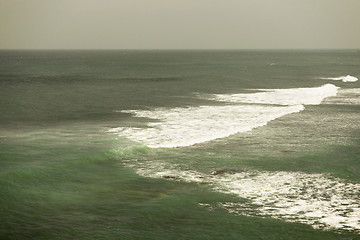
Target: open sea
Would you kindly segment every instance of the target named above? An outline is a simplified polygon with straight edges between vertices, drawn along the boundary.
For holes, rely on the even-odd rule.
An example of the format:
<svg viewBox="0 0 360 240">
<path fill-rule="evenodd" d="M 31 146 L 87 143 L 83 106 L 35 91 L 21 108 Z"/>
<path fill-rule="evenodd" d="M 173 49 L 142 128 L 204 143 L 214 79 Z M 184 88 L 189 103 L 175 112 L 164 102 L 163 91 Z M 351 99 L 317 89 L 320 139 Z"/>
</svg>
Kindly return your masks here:
<svg viewBox="0 0 360 240">
<path fill-rule="evenodd" d="M 217 239 L 275 239 L 360 239 L 360 81 L 360 50 L 226 51 L 142 51 L 138 50 L 100 51 L 2 51 L 0 53 L 0 239 L 9 240 L 34 239 L 38 240 L 67 239 L 101 240 L 119 239 L 124 240 Z"/>
</svg>

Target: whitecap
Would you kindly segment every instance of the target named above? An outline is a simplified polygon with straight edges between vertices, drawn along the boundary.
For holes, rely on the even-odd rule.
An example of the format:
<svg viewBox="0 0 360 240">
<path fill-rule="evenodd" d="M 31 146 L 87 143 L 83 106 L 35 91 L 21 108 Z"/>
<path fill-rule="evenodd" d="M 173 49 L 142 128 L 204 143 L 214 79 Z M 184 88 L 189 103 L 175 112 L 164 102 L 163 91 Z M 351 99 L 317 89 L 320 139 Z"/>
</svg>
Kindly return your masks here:
<svg viewBox="0 0 360 240">
<path fill-rule="evenodd" d="M 347 76 L 333 77 L 322 77 L 319 79 L 330 80 L 338 81 L 349 82 L 354 82 L 358 81 L 358 78 L 350 75 L 345 75 Z"/>
<path fill-rule="evenodd" d="M 148 123 L 148 127 L 144 128 L 127 127 L 125 128 L 113 128 L 108 131 L 114 133 L 124 136 L 153 148 L 166 147 L 174 147 L 187 146 L 229 136 L 236 133 L 249 131 L 257 127 L 266 125 L 270 121 L 285 115 L 301 111 L 305 108 L 301 105 L 287 106 L 272 106 L 250 105 L 228 105 L 226 106 L 205 106 L 182 108 L 145 110 L 131 110 L 122 112 L 130 113 L 137 117 L 142 117 L 156 120 L 157 121 Z"/>
<path fill-rule="evenodd" d="M 300 104 L 311 105 L 317 105 L 321 103 L 325 98 L 337 95 L 338 87 L 331 84 L 326 84 L 320 87 L 308 88 L 277 89 L 258 89 L 259 92 L 253 93 L 231 94 L 216 94 L 207 99 L 212 100 L 236 103 L 251 103 L 266 104 L 289 105 L 296 105 Z"/>
<path fill-rule="evenodd" d="M 151 110 L 124 110 L 119 112 L 134 114 L 133 117 L 148 118 L 149 122 L 146 127 L 141 128 L 137 127 L 123 127 L 113 128 L 108 131 L 128 138 L 136 142 L 139 142 L 153 148 L 166 148 L 187 146 L 229 136 L 241 132 L 246 132 L 258 127 L 266 125 L 270 121 L 288 114 L 300 112 L 304 109 L 303 104 L 320 104 L 325 98 L 336 95 L 338 87 L 331 84 L 327 84 L 321 87 L 307 88 L 281 89 L 259 89 L 262 92 L 242 94 L 222 94 L 214 95 L 208 99 L 220 102 L 231 102 L 235 104 L 226 104 L 218 106 L 207 106 L 175 108 L 159 108 Z"/>
</svg>

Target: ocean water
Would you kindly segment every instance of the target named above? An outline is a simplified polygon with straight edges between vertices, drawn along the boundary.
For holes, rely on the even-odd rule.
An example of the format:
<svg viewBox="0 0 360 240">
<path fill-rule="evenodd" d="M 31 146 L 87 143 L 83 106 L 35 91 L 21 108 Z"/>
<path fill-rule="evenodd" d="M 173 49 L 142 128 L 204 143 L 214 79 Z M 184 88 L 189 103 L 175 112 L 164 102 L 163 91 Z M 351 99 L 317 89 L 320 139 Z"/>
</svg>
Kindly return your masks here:
<svg viewBox="0 0 360 240">
<path fill-rule="evenodd" d="M 360 51 L 352 50 L 284 51 L 118 51 L 0 51 L 0 239 L 360 239 L 360 81 Z"/>
</svg>

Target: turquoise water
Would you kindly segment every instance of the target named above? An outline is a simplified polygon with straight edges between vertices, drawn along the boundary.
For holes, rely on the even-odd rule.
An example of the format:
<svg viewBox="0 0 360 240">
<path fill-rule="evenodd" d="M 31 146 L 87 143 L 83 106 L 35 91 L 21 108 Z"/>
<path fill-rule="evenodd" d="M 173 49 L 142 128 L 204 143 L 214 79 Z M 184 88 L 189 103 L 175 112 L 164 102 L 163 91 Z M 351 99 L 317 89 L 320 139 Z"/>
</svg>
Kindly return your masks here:
<svg viewBox="0 0 360 240">
<path fill-rule="evenodd" d="M 0 203 L 1 216 L 0 235 L 1 239 L 359 239 L 359 221 L 360 159 L 359 138 L 360 82 L 346 81 L 345 76 L 360 77 L 360 52 L 356 51 L 0 51 L 0 182 L 1 186 Z"/>
</svg>

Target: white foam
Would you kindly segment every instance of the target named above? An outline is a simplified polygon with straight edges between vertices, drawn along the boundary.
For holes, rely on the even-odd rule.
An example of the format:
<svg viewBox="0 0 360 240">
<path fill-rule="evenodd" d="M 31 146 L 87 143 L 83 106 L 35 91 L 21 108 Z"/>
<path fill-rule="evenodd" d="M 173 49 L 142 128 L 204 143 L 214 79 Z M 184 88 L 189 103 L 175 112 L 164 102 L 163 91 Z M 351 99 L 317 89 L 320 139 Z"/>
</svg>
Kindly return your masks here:
<svg viewBox="0 0 360 240">
<path fill-rule="evenodd" d="M 329 80 L 339 81 L 348 82 L 354 82 L 358 81 L 358 78 L 350 75 L 345 75 L 347 76 L 333 77 L 323 77 L 320 79 Z"/>
<path fill-rule="evenodd" d="M 148 127 L 144 128 L 137 128 L 133 127 L 127 128 L 113 128 L 108 131 L 124 136 L 153 148 L 187 146 L 212 140 L 229 136 L 236 133 L 249 131 L 257 127 L 265 125 L 270 121 L 290 113 L 298 112 L 304 109 L 302 105 L 288 106 L 271 106 L 249 105 L 228 105 L 226 106 L 206 106 L 182 108 L 164 109 L 155 109 L 151 111 L 145 110 L 138 110 L 122 111 L 133 114 L 136 117 L 142 117 L 159 120 L 155 122 L 148 123 Z"/>
<path fill-rule="evenodd" d="M 154 148 L 165 147 L 176 147 L 187 146 L 229 136 L 236 133 L 249 131 L 257 127 L 264 126 L 270 121 L 288 114 L 302 111 L 304 108 L 302 104 L 320 104 L 326 97 L 335 96 L 338 88 L 330 83 L 320 87 L 310 88 L 278 89 L 260 89 L 261 92 L 245 94 L 222 94 L 214 95 L 209 99 L 217 101 L 237 103 L 232 105 L 226 104 L 219 106 L 206 106 L 179 108 L 167 109 L 169 108 L 160 108 L 152 110 L 128 110 L 123 112 L 132 114 L 136 117 L 154 119 L 154 121 L 148 123 L 147 127 L 140 128 L 136 127 L 123 127 L 113 128 L 108 131 L 128 138 Z"/>
<path fill-rule="evenodd" d="M 200 183 L 205 183 L 211 186 L 213 190 L 229 194 L 234 194 L 248 201 L 230 202 L 222 202 L 214 206 L 204 203 L 200 203 L 201 206 L 207 207 L 211 210 L 214 207 L 221 207 L 227 209 L 230 213 L 243 215 L 269 217 L 281 219 L 291 222 L 298 222 L 308 224 L 315 228 L 328 229 L 346 229 L 360 232 L 360 204 L 358 195 L 360 191 L 360 184 L 348 183 L 343 182 L 339 179 L 334 178 L 330 178 L 322 174 L 309 174 L 298 172 L 277 172 L 257 171 L 253 170 L 236 173 L 210 174 L 206 174 L 191 170 L 181 170 L 179 166 L 158 162 L 132 162 L 127 164 L 135 169 L 138 174 L 146 177 L 159 178 L 165 178 L 171 180 Z"/>
<path fill-rule="evenodd" d="M 277 89 L 257 89 L 262 92 L 239 94 L 217 94 L 208 99 L 219 101 L 238 103 L 251 103 L 266 104 L 289 105 L 296 105 L 300 104 L 311 105 L 317 105 L 321 103 L 325 98 L 333 96 L 337 94 L 338 87 L 331 84 L 327 84 L 320 87 L 308 88 Z"/>
<path fill-rule="evenodd" d="M 216 189 L 226 193 L 232 193 L 244 198 L 251 200 L 251 204 L 224 203 L 223 206 L 235 213 L 241 213 L 245 211 L 253 209 L 252 203 L 258 206 L 258 215 L 284 219 L 288 221 L 307 223 L 316 228 L 324 228 L 351 229 L 360 231 L 360 203 L 358 198 L 358 194 L 360 190 L 360 184 L 344 183 L 337 179 L 331 179 L 321 174 L 308 174 L 296 172 L 246 172 L 248 173 L 225 174 L 218 179 Z"/>
</svg>

